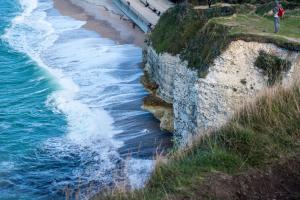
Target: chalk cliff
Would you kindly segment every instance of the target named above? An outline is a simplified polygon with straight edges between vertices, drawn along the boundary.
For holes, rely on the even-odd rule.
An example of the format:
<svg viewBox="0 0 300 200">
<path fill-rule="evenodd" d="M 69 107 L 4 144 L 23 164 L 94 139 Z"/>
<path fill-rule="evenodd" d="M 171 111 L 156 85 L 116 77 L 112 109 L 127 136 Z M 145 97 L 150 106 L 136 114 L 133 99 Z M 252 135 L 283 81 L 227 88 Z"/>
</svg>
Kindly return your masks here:
<svg viewBox="0 0 300 200">
<path fill-rule="evenodd" d="M 220 127 L 246 102 L 254 100 L 257 95 L 259 95 L 264 88 L 268 87 L 268 79 L 261 70 L 254 65 L 255 61 L 259 55 L 259 51 L 263 50 L 280 58 L 288 60 L 292 63 L 290 70 L 283 73 L 282 84 L 287 85 L 297 78 L 300 66 L 300 59 L 299 52 L 295 52 L 280 48 L 272 44 L 253 42 L 247 42 L 240 40 L 231 43 L 227 49 L 222 54 L 216 58 L 209 68 L 208 73 L 204 78 L 199 78 L 197 71 L 191 69 L 187 67 L 187 62 L 183 61 L 177 56 L 173 56 L 167 53 L 159 54 L 150 46 L 147 46 L 144 51 L 144 61 L 145 65 L 144 70 L 148 78 L 144 83 L 147 82 L 156 85 L 151 91 L 153 97 L 159 98 L 166 103 L 155 103 L 156 107 L 150 106 L 145 104 L 144 107 L 154 114 L 157 118 L 163 121 L 161 125 L 162 129 L 166 129 L 172 132 L 180 139 L 181 143 L 185 143 L 191 137 L 196 134 L 202 134 L 206 132 Z M 157 113 L 159 109 L 159 116 Z"/>
</svg>

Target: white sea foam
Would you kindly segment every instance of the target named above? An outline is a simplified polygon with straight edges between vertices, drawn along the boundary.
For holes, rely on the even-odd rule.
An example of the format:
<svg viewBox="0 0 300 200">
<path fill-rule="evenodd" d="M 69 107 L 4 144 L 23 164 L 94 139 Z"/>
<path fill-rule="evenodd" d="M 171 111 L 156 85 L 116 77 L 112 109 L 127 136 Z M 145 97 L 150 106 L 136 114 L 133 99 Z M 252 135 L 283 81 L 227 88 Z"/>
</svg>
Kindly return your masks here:
<svg viewBox="0 0 300 200">
<path fill-rule="evenodd" d="M 41 3 L 39 4 L 43 4 L 38 7 L 38 2 L 36 1 L 21 0 L 20 2 L 24 11 L 22 14 L 14 19 L 11 28 L 7 29 L 6 33 L 3 37 L 12 46 L 17 50 L 25 53 L 28 55 L 42 67 L 48 71 L 58 83 L 62 90 L 56 92 L 49 96 L 47 104 L 53 106 L 53 108 L 62 112 L 67 116 L 69 127 L 69 132 L 67 136 L 75 142 L 88 145 L 88 140 L 95 140 L 95 136 L 99 137 L 105 133 L 110 134 L 116 133 L 111 125 L 112 123 L 112 119 L 107 112 L 102 109 L 92 110 L 85 104 L 80 101 L 75 99 L 76 95 L 80 90 L 80 87 L 73 81 L 71 76 L 67 76 L 62 68 L 57 68 L 49 67 L 47 61 L 43 58 L 43 54 L 50 48 L 52 47 L 59 37 L 59 33 L 80 28 L 86 22 L 76 21 L 66 17 L 58 16 L 54 19 L 54 16 L 52 19 L 53 24 L 47 21 L 47 15 L 45 11 L 50 8 L 51 4 Z M 68 55 L 61 52 L 63 56 L 68 57 Z M 99 117 L 100 117 L 103 122 L 99 123 Z M 105 135 L 111 137 L 113 135 Z"/>
<path fill-rule="evenodd" d="M 149 171 L 152 171 L 154 167 L 154 161 L 152 160 L 133 159 L 130 159 L 127 164 L 126 166 L 126 170 L 132 187 L 135 188 L 140 188 L 145 184 L 149 177 L 150 176 Z"/>
<path fill-rule="evenodd" d="M 37 8 L 37 5 L 38 1 L 36 0 L 20 0 L 19 2 L 21 6 L 23 11 L 22 14 L 14 18 L 13 23 L 18 23 L 24 21 L 25 17 L 27 17 L 31 15 L 33 11 L 33 10 Z"/>
<path fill-rule="evenodd" d="M 78 169 L 73 172 L 76 177 L 85 176 L 89 180 L 109 178 L 106 170 L 112 170 L 116 160 L 120 159 L 117 150 L 123 143 L 113 138 L 122 131 L 115 128 L 113 124 L 114 120 L 104 108 L 118 103 L 123 99 L 123 103 L 136 100 L 136 92 L 144 93 L 144 91 L 139 91 L 134 84 L 129 84 L 140 76 L 142 72 L 128 68 L 127 63 L 138 63 L 141 59 L 141 50 L 131 45 L 117 45 L 110 40 L 101 38 L 97 34 L 81 29 L 85 22 L 76 20 L 55 14 L 51 15 L 46 14 L 52 7 L 51 1 L 20 0 L 24 12 L 13 20 L 12 25 L 2 37 L 15 49 L 28 55 L 41 67 L 45 69 L 56 81 L 60 88 L 49 96 L 46 104 L 56 112 L 63 113 L 66 117 L 68 125 L 66 137 L 52 139 L 45 143 L 45 147 L 58 156 L 78 154 L 83 162 L 86 160 L 96 162 L 82 171 Z M 127 168 L 128 176 L 134 188 L 142 185 L 152 168 L 153 162 L 135 159 L 131 159 Z M 120 119 L 141 114 L 141 110 L 120 114 Z M 127 73 L 121 76 L 120 73 Z"/>
</svg>

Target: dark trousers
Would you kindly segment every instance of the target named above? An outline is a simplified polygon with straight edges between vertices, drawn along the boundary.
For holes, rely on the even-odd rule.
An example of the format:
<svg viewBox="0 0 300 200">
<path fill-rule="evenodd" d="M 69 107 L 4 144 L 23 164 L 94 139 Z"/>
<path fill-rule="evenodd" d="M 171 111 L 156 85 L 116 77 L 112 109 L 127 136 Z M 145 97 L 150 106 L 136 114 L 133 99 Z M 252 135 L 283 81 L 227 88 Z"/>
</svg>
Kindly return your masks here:
<svg viewBox="0 0 300 200">
<path fill-rule="evenodd" d="M 274 29 L 275 33 L 279 32 L 280 22 L 279 21 L 279 17 L 274 17 Z"/>
<path fill-rule="evenodd" d="M 208 0 L 208 5 L 210 9 L 211 5 L 212 1 L 210 0 Z"/>
</svg>

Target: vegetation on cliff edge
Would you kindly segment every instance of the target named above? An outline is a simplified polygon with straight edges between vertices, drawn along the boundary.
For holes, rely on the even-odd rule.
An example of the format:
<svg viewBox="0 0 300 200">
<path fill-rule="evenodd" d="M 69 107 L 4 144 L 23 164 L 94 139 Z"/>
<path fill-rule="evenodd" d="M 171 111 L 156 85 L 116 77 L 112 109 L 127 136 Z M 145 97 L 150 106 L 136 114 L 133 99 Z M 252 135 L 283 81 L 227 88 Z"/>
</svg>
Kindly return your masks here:
<svg viewBox="0 0 300 200">
<path fill-rule="evenodd" d="M 208 71 L 209 66 L 217 56 L 219 56 L 228 46 L 232 41 L 240 39 L 247 41 L 255 41 L 260 42 L 273 43 L 281 47 L 293 50 L 300 50 L 300 30 L 299 21 L 300 3 L 282 2 L 287 9 L 285 16 L 281 23 L 281 31 L 277 34 L 273 33 L 273 17 L 266 15 L 275 3 L 268 3 L 256 5 L 245 4 L 231 5 L 227 4 L 225 5 L 219 4 L 209 9 L 193 7 L 193 6 L 178 5 L 168 11 L 163 15 L 150 37 L 153 46 L 158 53 L 166 52 L 174 55 L 179 54 L 182 60 L 187 61 L 190 68 L 197 69 L 200 77 L 205 77 Z"/>
<path fill-rule="evenodd" d="M 193 144 L 189 148 L 171 153 L 167 163 L 162 162 L 158 164 L 149 181 L 145 188 L 131 192 L 115 192 L 107 196 L 96 197 L 99 199 L 147 199 L 151 200 L 168 199 L 250 199 L 255 197 L 266 198 L 279 198 L 282 192 L 282 188 L 293 191 L 285 195 L 292 198 L 292 195 L 300 195 L 299 190 L 293 192 L 294 187 L 299 188 L 300 182 L 294 180 L 300 180 L 299 168 L 300 166 L 300 97 L 300 84 L 299 82 L 289 89 L 284 89 L 279 86 L 264 92 L 265 95 L 261 97 L 255 102 L 244 107 L 224 126 L 220 129 L 200 139 L 195 139 Z M 222 194 L 213 192 L 211 187 L 220 186 L 229 191 Z M 290 162 L 296 162 L 294 171 L 285 172 L 285 168 L 290 167 Z M 266 188 L 257 187 L 255 181 L 264 183 L 269 186 Z M 287 182 L 291 182 L 295 181 L 295 185 L 279 185 Z M 283 177 L 271 181 L 270 177 L 275 177 L 279 175 Z M 281 170 L 282 174 L 277 174 L 276 171 Z M 292 173 L 291 177 L 286 177 L 288 173 Z M 242 189 L 246 187 L 250 187 L 246 191 Z M 239 194 L 242 190 L 246 195 Z M 217 178 L 210 179 L 213 176 L 217 176 Z M 207 182 L 214 181 L 214 184 Z M 282 165 L 282 169 L 277 167 Z M 229 184 L 222 185 L 224 182 Z"/>
</svg>

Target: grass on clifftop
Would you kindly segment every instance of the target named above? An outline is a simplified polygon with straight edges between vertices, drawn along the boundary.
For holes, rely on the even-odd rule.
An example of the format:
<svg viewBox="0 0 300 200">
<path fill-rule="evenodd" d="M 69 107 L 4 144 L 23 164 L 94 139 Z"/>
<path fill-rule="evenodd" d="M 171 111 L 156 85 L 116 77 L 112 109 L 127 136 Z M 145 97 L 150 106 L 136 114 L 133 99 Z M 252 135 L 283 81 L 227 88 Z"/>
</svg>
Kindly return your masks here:
<svg viewBox="0 0 300 200">
<path fill-rule="evenodd" d="M 200 77 L 205 77 L 208 71 L 209 65 L 211 65 L 214 59 L 224 51 L 232 41 L 240 39 L 248 41 L 253 41 L 269 43 L 273 43 L 281 47 L 293 50 L 300 50 L 300 26 L 299 22 L 300 8 L 300 4 L 294 3 L 282 2 L 287 9 L 285 16 L 281 21 L 281 26 L 279 34 L 274 34 L 274 26 L 273 17 L 266 14 L 273 5 L 272 3 L 268 3 L 256 6 L 245 4 L 228 6 L 216 5 L 210 9 L 194 9 L 190 6 L 178 5 L 168 11 L 163 15 L 150 37 L 153 46 L 158 53 L 166 52 L 173 55 L 180 54 L 181 59 L 188 62 L 188 67 L 198 70 Z"/>
<path fill-rule="evenodd" d="M 215 22 L 223 24 L 232 27 L 231 34 L 244 33 L 248 33 L 253 34 L 264 35 L 276 38 L 291 38 L 298 39 L 300 44 L 300 28 L 299 21 L 300 9 L 294 10 L 287 10 L 286 14 L 284 18 L 280 20 L 280 29 L 279 33 L 275 34 L 274 31 L 274 21 L 273 23 L 274 18 L 271 16 L 261 16 L 253 14 L 248 15 L 242 14 L 238 14 L 234 16 L 227 18 L 223 18 L 215 19 Z"/>
<path fill-rule="evenodd" d="M 131 193 L 116 192 L 107 196 L 99 197 L 95 199 L 134 199 L 138 200 L 143 199 L 147 200 L 174 199 L 229 199 L 223 194 L 216 194 L 206 188 L 217 186 L 225 182 L 230 182 L 223 187 L 229 187 L 230 199 L 243 199 L 236 191 L 231 188 L 231 184 L 236 184 L 236 190 L 243 190 L 243 187 L 249 187 L 253 180 L 267 184 L 280 184 L 279 179 L 266 183 L 270 179 L 264 178 L 270 175 L 282 161 L 289 159 L 296 160 L 292 157 L 299 153 L 300 141 L 300 84 L 298 83 L 289 89 L 284 89 L 280 87 L 267 90 L 264 96 L 260 98 L 254 103 L 247 105 L 226 124 L 219 130 L 201 139 L 196 139 L 192 146 L 182 151 L 178 151 L 171 154 L 167 163 L 160 163 L 156 168 L 150 180 L 144 189 L 137 190 Z M 264 199 L 263 195 L 277 195 L 282 190 L 274 191 L 262 191 L 258 194 L 255 194 L 256 190 L 264 190 L 256 187 L 254 182 L 246 196 L 250 200 L 252 195 Z M 299 168 L 295 168 L 293 176 L 287 178 L 290 182 L 300 179 Z M 214 178 L 210 184 L 210 177 L 217 173 L 221 175 L 221 180 Z M 288 167 L 290 163 L 286 163 L 281 170 Z M 276 166 L 269 169 L 266 169 L 267 166 Z M 290 186 L 283 185 L 288 190 Z M 248 182 L 242 182 L 246 178 Z M 273 176 L 279 175 L 274 172 Z M 284 177 L 282 181 L 287 181 Z M 295 186 L 299 187 L 299 183 Z"/>
</svg>

